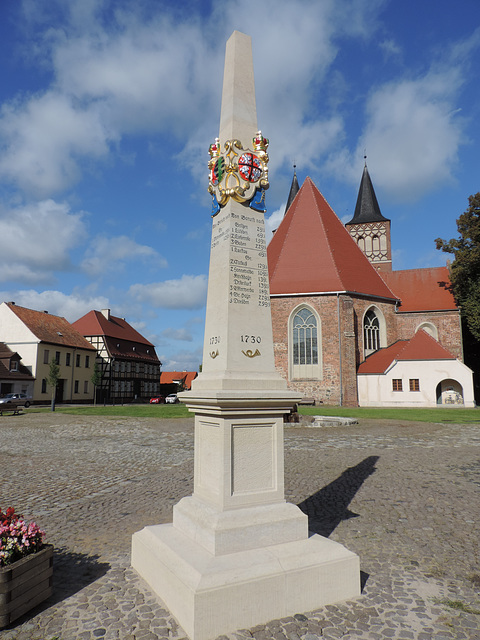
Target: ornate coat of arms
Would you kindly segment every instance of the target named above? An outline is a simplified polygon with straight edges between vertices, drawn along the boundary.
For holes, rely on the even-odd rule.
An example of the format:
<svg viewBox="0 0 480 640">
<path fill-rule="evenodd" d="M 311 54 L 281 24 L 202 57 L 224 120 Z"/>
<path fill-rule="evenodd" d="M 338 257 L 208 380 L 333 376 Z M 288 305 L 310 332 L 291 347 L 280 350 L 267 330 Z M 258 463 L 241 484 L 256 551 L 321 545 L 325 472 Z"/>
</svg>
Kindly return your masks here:
<svg viewBox="0 0 480 640">
<path fill-rule="evenodd" d="M 269 142 L 259 130 L 253 140 L 253 150 L 243 148 L 242 143 L 236 139 L 226 141 L 222 153 L 218 137 L 209 149 L 210 158 L 209 165 L 209 185 L 208 190 L 213 196 L 212 215 L 215 216 L 231 197 L 238 202 L 250 202 L 249 206 L 258 211 L 265 212 L 265 190 L 269 188 L 268 177 L 268 157 L 267 150 Z"/>
</svg>

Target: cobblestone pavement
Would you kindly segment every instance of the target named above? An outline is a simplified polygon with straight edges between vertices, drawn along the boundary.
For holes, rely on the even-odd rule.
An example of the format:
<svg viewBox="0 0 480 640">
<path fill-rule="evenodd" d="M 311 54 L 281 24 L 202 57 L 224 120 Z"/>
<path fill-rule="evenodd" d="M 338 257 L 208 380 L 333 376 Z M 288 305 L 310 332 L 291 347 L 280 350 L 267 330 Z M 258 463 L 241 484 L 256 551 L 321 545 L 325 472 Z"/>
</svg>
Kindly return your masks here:
<svg viewBox="0 0 480 640">
<path fill-rule="evenodd" d="M 360 556 L 364 586 L 360 598 L 229 634 L 228 640 L 310 640 L 323 639 L 466 640 L 480 639 L 480 568 L 478 528 L 480 517 L 480 425 L 361 422 L 349 427 L 317 428 L 290 425 L 285 432 L 285 484 L 287 500 L 298 504 L 309 516 L 311 529 L 345 545 Z M 82 417 L 59 414 L 27 414 L 0 418 L 0 507 L 12 506 L 47 530 L 49 542 L 55 545 L 54 594 L 47 602 L 0 633 L 0 640 L 88 640 L 97 638 L 133 640 L 180 639 L 186 636 L 175 620 L 129 566 L 131 534 L 147 525 L 171 521 L 172 506 L 193 489 L 193 419 L 169 420 Z"/>
</svg>

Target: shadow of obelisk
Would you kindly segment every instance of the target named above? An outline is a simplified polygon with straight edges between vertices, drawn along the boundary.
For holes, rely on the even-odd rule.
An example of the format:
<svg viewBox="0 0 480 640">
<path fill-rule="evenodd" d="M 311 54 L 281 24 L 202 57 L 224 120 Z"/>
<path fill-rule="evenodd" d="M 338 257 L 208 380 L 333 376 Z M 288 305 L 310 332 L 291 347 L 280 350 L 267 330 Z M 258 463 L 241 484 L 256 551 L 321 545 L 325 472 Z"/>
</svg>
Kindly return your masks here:
<svg viewBox="0 0 480 640">
<path fill-rule="evenodd" d="M 274 361 L 263 209 L 264 189 L 268 187 L 268 141 L 257 129 L 251 38 L 235 31 L 227 42 L 219 138 L 210 147 L 210 187 L 214 202 L 203 362 L 203 369 L 189 391 L 180 396 L 195 415 L 194 495 L 184 498 L 174 507 L 172 524 L 147 527 L 132 537 L 132 565 L 173 613 L 192 640 L 207 640 L 224 633 L 359 595 L 360 591 L 359 558 L 340 544 L 317 535 L 309 537 L 307 518 L 298 507 L 284 500 L 283 418 L 300 396 L 287 390 L 286 383 L 275 370 Z"/>
</svg>

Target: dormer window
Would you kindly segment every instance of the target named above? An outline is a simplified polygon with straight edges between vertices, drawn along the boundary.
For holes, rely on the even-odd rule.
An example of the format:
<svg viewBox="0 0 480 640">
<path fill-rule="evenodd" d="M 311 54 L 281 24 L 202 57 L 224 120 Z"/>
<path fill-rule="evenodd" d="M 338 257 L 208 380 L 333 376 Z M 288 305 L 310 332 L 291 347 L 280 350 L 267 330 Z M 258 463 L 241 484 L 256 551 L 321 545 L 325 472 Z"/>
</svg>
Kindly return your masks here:
<svg viewBox="0 0 480 640">
<path fill-rule="evenodd" d="M 10 371 L 14 372 L 18 371 L 18 361 L 14 360 L 12 360 L 10 364 Z"/>
</svg>

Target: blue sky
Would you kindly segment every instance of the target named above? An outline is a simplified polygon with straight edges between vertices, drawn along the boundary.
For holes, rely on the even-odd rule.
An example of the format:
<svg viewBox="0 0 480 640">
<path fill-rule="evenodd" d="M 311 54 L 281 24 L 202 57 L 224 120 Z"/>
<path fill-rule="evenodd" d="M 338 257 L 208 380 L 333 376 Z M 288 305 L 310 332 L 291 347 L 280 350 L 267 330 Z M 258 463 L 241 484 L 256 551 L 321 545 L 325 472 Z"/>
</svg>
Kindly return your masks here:
<svg viewBox="0 0 480 640">
<path fill-rule="evenodd" d="M 275 228 L 283 212 L 295 161 L 300 182 L 309 174 L 342 221 L 352 218 L 366 150 L 368 165 L 383 215 L 391 219 L 395 270 L 445 264 L 447 256 L 435 250 L 434 238 L 456 236 L 456 218 L 466 209 L 468 196 L 479 191 L 480 105 L 480 3 L 476 0 L 270 0 L 165 2 L 161 0 L 21 0 L 0 5 L 0 299 L 61 315 L 73 322 L 91 309 L 110 308 L 114 315 L 122 316 L 154 343 L 165 370 L 196 369 L 201 361 L 211 225 L 207 177 L 208 147 L 218 133 L 225 42 L 235 28 L 252 36 L 259 126 L 270 141 L 267 227 Z"/>
</svg>

